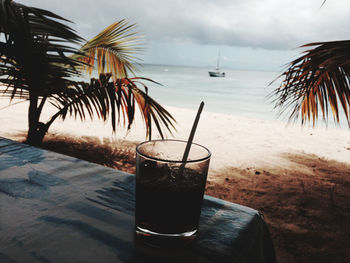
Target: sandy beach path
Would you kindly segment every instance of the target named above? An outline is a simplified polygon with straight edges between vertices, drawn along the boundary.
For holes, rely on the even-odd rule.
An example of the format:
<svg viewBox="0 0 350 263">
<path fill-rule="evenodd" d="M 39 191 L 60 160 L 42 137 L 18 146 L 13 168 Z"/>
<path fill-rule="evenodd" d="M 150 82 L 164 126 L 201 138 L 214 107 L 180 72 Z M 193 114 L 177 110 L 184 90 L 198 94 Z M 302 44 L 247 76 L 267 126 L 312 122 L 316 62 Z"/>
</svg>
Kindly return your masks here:
<svg viewBox="0 0 350 263">
<path fill-rule="evenodd" d="M 286 154 L 308 154 L 331 160 L 348 163 L 350 159 L 350 130 L 335 128 L 316 128 L 302 127 L 298 124 L 290 125 L 275 121 L 264 120 L 207 112 L 204 107 L 194 140 L 194 141 L 207 147 L 212 151 L 211 170 L 215 170 L 229 166 L 237 167 L 266 166 L 282 165 L 285 160 L 281 155 Z M 70 134 L 74 136 L 94 136 L 102 139 L 118 140 L 141 141 L 145 140 L 145 130 L 141 118 L 137 115 L 135 123 L 129 132 L 121 127 L 118 128 L 117 133 L 113 135 L 110 124 L 96 119 L 92 121 L 88 119 L 83 122 L 70 117 L 63 121 L 57 120 L 48 131 L 53 134 Z M 1 120 L 0 135 L 9 138 L 15 138 L 17 134 L 27 131 L 27 102 L 17 104 L 6 108 L 8 100 L 0 98 L 0 116 Z M 195 110 L 172 107 L 165 107 L 177 120 L 176 131 L 173 136 L 169 135 L 167 137 L 187 140 L 196 112 Z M 48 118 L 53 109 L 47 109 L 43 114 L 43 120 Z M 154 139 L 160 136 L 153 136 Z"/>
</svg>

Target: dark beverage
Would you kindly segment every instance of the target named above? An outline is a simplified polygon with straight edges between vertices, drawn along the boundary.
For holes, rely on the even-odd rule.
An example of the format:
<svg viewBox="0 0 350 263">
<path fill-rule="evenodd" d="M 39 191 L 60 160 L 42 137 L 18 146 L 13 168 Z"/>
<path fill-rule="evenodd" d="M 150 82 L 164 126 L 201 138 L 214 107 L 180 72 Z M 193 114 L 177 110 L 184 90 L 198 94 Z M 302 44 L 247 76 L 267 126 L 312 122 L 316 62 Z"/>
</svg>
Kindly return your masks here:
<svg viewBox="0 0 350 263">
<path fill-rule="evenodd" d="M 185 168 L 182 175 L 179 171 L 179 167 L 170 167 L 166 164 L 162 164 L 163 167 L 158 166 L 154 167 L 147 167 L 147 162 L 138 166 L 142 169 L 137 173 L 142 173 L 142 179 L 137 178 L 136 187 L 136 226 L 152 232 L 166 234 L 176 234 L 196 231 L 198 225 L 205 186 L 206 179 L 206 175 L 193 170 Z"/>
<path fill-rule="evenodd" d="M 182 157 L 186 144 L 184 141 L 170 140 L 160 140 L 141 143 L 136 150 L 137 154 L 136 159 L 136 196 L 135 219 L 136 233 L 138 237 L 153 245 L 160 246 L 186 243 L 195 238 L 197 232 L 210 158 L 210 152 L 204 147 L 197 144 L 192 144 L 191 150 L 187 161 L 182 161 Z"/>
</svg>

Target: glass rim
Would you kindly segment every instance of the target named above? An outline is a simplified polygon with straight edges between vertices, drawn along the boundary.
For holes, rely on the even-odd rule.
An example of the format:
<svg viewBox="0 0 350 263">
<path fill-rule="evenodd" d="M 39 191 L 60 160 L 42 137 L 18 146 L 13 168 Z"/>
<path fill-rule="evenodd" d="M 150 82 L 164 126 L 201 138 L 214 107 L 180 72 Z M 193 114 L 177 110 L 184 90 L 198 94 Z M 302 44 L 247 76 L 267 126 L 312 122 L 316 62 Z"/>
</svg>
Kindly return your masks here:
<svg viewBox="0 0 350 263">
<path fill-rule="evenodd" d="M 212 155 L 210 150 L 206 147 L 197 143 L 192 142 L 192 145 L 195 145 L 200 147 L 207 151 L 207 155 L 204 157 L 191 160 L 186 160 L 188 161 L 184 162 L 181 160 L 171 160 L 159 158 L 147 155 L 147 154 L 142 153 L 139 149 L 142 145 L 153 142 L 179 142 L 187 144 L 187 141 L 175 139 L 167 139 L 161 140 L 163 139 L 160 139 L 156 140 L 152 140 L 146 141 L 139 143 L 136 147 L 136 152 L 140 155 L 151 160 L 156 161 L 166 162 L 177 163 L 191 163 L 200 162 L 209 159 L 211 156 Z"/>
</svg>

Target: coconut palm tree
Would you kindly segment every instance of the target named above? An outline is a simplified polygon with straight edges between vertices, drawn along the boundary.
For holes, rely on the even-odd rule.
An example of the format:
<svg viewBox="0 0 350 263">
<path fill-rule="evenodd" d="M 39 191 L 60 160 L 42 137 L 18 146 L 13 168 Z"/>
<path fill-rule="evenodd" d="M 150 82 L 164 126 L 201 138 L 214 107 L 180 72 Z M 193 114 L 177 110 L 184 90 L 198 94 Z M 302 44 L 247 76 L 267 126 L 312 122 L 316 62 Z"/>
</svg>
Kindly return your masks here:
<svg viewBox="0 0 350 263">
<path fill-rule="evenodd" d="M 324 122 L 328 121 L 329 106 L 335 122 L 339 123 L 339 114 L 343 110 L 350 129 L 350 40 L 342 41 L 320 42 L 307 44 L 301 47 L 307 48 L 312 47 L 311 49 L 305 51 L 303 55 L 290 63 L 288 69 L 280 76 L 284 78 L 281 84 L 272 94 L 275 98 L 275 107 L 281 110 L 281 114 L 287 111 L 291 112 L 289 116 L 290 120 L 296 120 L 301 116 L 302 124 L 310 120 L 314 125 L 318 118 L 321 111 Z"/>
<path fill-rule="evenodd" d="M 129 78 L 127 72 L 135 72 L 135 55 L 140 49 L 140 38 L 133 32 L 135 25 L 130 25 L 123 20 L 111 25 L 90 41 L 86 42 L 67 25 L 69 21 L 49 11 L 24 5 L 8 0 L 0 0 L 0 83 L 2 95 L 11 99 L 29 100 L 27 144 L 40 145 L 51 124 L 58 118 L 66 119 L 67 114 L 84 120 L 87 116 L 91 118 L 96 117 L 104 120 L 111 119 L 112 129 L 116 131 L 116 125 L 121 122 L 129 128 L 134 120 L 135 109 L 137 104 L 146 125 L 146 136 L 151 137 L 152 123 L 154 123 L 160 135 L 164 137 L 164 129 L 171 133 L 175 120 L 161 105 L 148 96 L 148 89 L 144 81 L 156 82 L 146 78 L 134 77 Z M 92 79 L 88 82 L 81 81 L 84 70 L 90 72 L 96 64 L 100 74 L 98 79 Z M 46 104 L 50 104 L 57 108 L 57 112 L 47 120 L 41 120 L 41 114 Z"/>
</svg>

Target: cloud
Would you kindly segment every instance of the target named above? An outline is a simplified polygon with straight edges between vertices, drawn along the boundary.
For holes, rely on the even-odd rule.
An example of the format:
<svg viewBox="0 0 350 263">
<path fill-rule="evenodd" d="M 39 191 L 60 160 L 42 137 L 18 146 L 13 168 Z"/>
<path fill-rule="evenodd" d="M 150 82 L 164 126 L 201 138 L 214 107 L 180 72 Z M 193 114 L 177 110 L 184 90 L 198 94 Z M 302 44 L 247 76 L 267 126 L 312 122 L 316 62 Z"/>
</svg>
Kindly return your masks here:
<svg viewBox="0 0 350 263">
<path fill-rule="evenodd" d="M 130 0 L 126 1 L 94 0 L 67 0 L 55 1 L 33 0 L 22 1 L 24 5 L 31 5 L 51 10 L 75 22 L 74 28 L 84 37 L 88 38 L 92 37 L 105 27 L 115 21 L 125 18 L 132 22 L 137 22 L 141 31 L 149 41 L 156 42 L 181 43 L 192 43 L 204 45 L 220 45 L 278 50 L 291 49 L 306 43 L 318 41 L 349 39 L 350 33 L 348 10 L 350 10 L 350 1 L 344 0 L 329 1 L 321 8 L 322 0 L 262 0 L 180 0 L 176 1 L 166 0 Z"/>
</svg>

